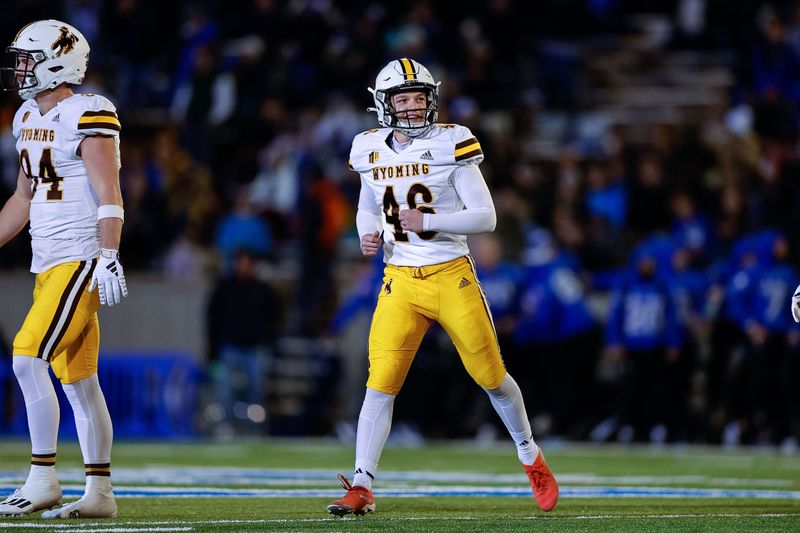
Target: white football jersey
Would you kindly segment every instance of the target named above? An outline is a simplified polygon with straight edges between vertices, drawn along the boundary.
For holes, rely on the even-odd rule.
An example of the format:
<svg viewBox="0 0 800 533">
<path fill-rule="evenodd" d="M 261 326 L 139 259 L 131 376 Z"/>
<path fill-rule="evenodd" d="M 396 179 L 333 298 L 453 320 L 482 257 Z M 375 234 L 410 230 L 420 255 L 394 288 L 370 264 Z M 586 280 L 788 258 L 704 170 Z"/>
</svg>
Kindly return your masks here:
<svg viewBox="0 0 800 533">
<path fill-rule="evenodd" d="M 69 261 L 86 260 L 95 257 L 99 252 L 99 226 L 97 218 L 98 199 L 91 186 L 87 172 L 79 153 L 79 145 L 86 136 L 102 135 L 113 137 L 117 148 L 117 165 L 120 165 L 119 142 L 120 123 L 114 105 L 108 100 L 100 95 L 76 94 L 61 101 L 46 114 L 41 115 L 35 99 L 25 100 L 14 117 L 13 130 L 22 171 L 30 178 L 33 195 L 30 210 L 30 231 L 33 255 L 31 272 L 40 273 L 55 265 Z"/>
<path fill-rule="evenodd" d="M 384 244 L 384 258 L 387 263 L 399 266 L 423 266 L 445 262 L 469 253 L 466 235 L 432 231 L 417 233 L 402 230 L 398 214 L 401 209 L 418 209 L 427 213 L 455 213 L 464 209 L 464 203 L 457 194 L 451 175 L 458 166 L 477 165 L 484 159 L 480 145 L 468 128 L 453 124 L 433 124 L 423 136 L 417 138 L 399 154 L 391 148 L 393 130 L 389 128 L 372 129 L 362 133 L 354 138 L 350 156 L 350 168 L 360 174 L 362 187 L 368 187 L 374 195 L 377 209 L 372 212 L 381 212 Z"/>
</svg>

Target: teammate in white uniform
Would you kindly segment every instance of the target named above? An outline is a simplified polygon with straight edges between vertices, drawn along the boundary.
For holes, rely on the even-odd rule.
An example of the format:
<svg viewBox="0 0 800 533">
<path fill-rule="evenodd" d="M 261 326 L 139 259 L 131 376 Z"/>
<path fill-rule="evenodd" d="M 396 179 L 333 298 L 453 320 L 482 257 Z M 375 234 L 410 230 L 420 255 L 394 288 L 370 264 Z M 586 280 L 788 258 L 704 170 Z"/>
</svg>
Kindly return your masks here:
<svg viewBox="0 0 800 533">
<path fill-rule="evenodd" d="M 465 235 L 494 231 L 496 217 L 491 196 L 478 166 L 484 157 L 479 143 L 468 128 L 453 124 L 436 124 L 439 86 L 425 67 L 413 60 L 405 58 L 389 62 L 379 73 L 373 91 L 376 114 L 382 127 L 359 134 L 353 141 L 349 167 L 361 175 L 361 190 L 357 215 L 357 225 L 364 256 L 375 256 L 382 246 L 386 263 L 383 284 L 373 317 L 369 342 L 370 367 L 366 393 L 358 421 L 354 483 L 339 475 L 346 495 L 328 505 L 327 510 L 334 515 L 363 514 L 376 510 L 371 490 L 379 459 L 390 430 L 394 399 L 399 392 L 422 339 L 431 322 L 438 321 L 452 339 L 468 373 L 486 392 L 517 446 L 518 456 L 531 484 L 538 506 L 545 511 L 553 510 L 558 500 L 558 485 L 533 438 L 519 386 L 505 371 L 489 307 L 476 275 L 474 263 L 469 254 Z"/>
<path fill-rule="evenodd" d="M 115 305 L 128 293 L 118 252 L 124 215 L 119 183 L 119 132 L 121 128 L 114 106 L 103 96 L 73 94 L 72 87 L 83 82 L 90 48 L 83 35 L 71 25 L 55 20 L 41 20 L 23 27 L 6 51 L 15 56 L 15 68 L 3 69 L 3 90 L 18 92 L 25 101 L 14 116 L 13 129 L 21 167 L 15 192 L 0 211 L 0 246 L 4 245 L 30 223 L 33 256 L 31 269 L 36 275 L 33 304 L 13 343 L 13 368 L 25 400 L 32 450 L 31 468 L 25 484 L 0 504 L 0 516 L 16 516 L 54 507 L 61 503 L 61 491 L 55 471 L 59 406 L 47 368 L 53 368 L 73 409 L 86 475 L 86 492 L 79 500 L 41 514 L 45 518 L 110 517 L 118 514 L 110 479 L 112 424 L 97 376 L 99 341 L 98 309 L 101 304 Z"/>
</svg>

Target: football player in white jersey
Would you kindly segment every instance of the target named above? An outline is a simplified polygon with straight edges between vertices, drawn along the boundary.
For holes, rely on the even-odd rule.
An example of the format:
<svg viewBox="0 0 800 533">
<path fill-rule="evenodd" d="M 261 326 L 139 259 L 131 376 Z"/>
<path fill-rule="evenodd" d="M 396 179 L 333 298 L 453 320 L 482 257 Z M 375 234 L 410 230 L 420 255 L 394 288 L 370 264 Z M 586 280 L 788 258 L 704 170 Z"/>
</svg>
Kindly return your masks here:
<svg viewBox="0 0 800 533">
<path fill-rule="evenodd" d="M 40 20 L 22 27 L 6 51 L 14 56 L 16 66 L 3 69 L 3 90 L 18 92 L 23 101 L 12 122 L 20 164 L 17 187 L 0 212 L 0 246 L 4 245 L 30 223 L 33 256 L 31 269 L 36 275 L 33 303 L 13 343 L 13 369 L 23 393 L 32 447 L 31 467 L 25 484 L 0 504 L 0 516 L 19 516 L 60 505 L 62 492 L 55 471 L 59 406 L 47 369 L 51 366 L 72 406 L 86 473 L 86 492 L 79 500 L 43 513 L 42 518 L 111 517 L 118 513 L 109 476 L 113 426 L 97 376 L 99 333 L 97 311 L 101 304 L 116 305 L 128 291 L 118 253 L 124 215 L 119 182 L 119 121 L 114 106 L 103 96 L 73 94 L 72 87 L 83 83 L 90 48 L 83 35 L 71 25 L 55 20 Z"/>
<path fill-rule="evenodd" d="M 375 256 L 383 246 L 385 266 L 383 284 L 374 313 L 369 340 L 369 379 L 357 426 L 355 470 L 352 484 L 345 476 L 338 476 L 347 493 L 327 506 L 328 512 L 340 516 L 351 513 L 361 515 L 375 510 L 375 502 L 371 490 L 379 459 L 390 430 L 393 406 L 424 334 L 432 322 L 437 321 L 452 339 L 468 373 L 484 389 L 516 444 L 519 458 L 531 484 L 538 506 L 545 511 L 553 510 L 558 500 L 558 485 L 533 437 L 520 390 L 506 370 L 499 349 L 489 306 L 476 275 L 475 266 L 467 248 L 466 235 L 494 231 L 496 216 L 491 196 L 478 166 L 484 157 L 479 143 L 467 127 L 436 123 L 439 93 L 439 85 L 424 66 L 409 58 L 392 61 L 379 72 L 372 93 L 380 127 L 355 136 L 350 157 L 350 168 L 361 175 L 361 190 L 357 214 L 357 226 L 364 256 Z"/>
</svg>

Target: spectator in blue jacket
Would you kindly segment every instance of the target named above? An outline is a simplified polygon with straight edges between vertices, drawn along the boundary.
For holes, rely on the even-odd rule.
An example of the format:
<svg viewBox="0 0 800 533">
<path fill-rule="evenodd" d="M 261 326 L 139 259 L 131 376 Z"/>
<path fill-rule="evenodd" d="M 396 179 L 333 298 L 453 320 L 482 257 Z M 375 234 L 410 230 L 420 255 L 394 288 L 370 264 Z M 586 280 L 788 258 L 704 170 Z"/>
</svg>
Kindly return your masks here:
<svg viewBox="0 0 800 533">
<path fill-rule="evenodd" d="M 790 366 L 798 336 L 793 330 L 793 323 L 785 309 L 785 302 L 790 299 L 798 274 L 786 261 L 788 254 L 788 242 L 781 233 L 765 234 L 762 240 L 756 242 L 757 250 L 762 253 L 762 260 L 741 276 L 741 292 L 735 303 L 734 315 L 747 338 L 746 350 L 741 360 L 732 362 L 731 372 L 738 376 L 738 409 L 731 408 L 732 414 L 728 428 L 728 445 L 740 442 L 776 443 L 789 435 L 790 408 L 793 386 L 784 379 L 786 370 Z M 764 256 L 763 247 L 770 251 L 769 256 Z"/>
<path fill-rule="evenodd" d="M 752 340 L 747 331 L 752 314 L 753 296 L 753 287 L 761 271 L 774 263 L 773 245 L 780 236 L 778 231 L 770 229 L 742 235 L 731 244 L 729 256 L 711 269 L 713 280 L 708 299 L 709 306 L 708 315 L 713 321 L 710 358 L 707 368 L 707 396 L 711 417 L 711 431 L 720 435 L 710 435 L 710 440 L 719 440 L 728 445 L 740 444 L 742 429 L 746 424 L 751 407 L 747 398 L 742 392 L 749 387 L 749 354 Z M 758 333 L 758 327 L 752 327 L 751 332 Z"/>
<path fill-rule="evenodd" d="M 725 261 L 720 261 L 712 271 L 712 285 L 709 292 L 707 315 L 713 320 L 710 359 L 707 366 L 707 399 L 709 407 L 712 434 L 709 440 L 720 440 L 730 443 L 739 443 L 739 426 L 728 424 L 726 429 L 726 421 L 744 419 L 745 402 L 740 392 L 744 387 L 743 364 L 747 347 L 747 340 L 743 325 L 747 311 L 745 301 L 747 290 L 758 268 L 759 256 L 753 244 L 753 235 L 746 235 L 733 242 L 730 255 Z"/>
<path fill-rule="evenodd" d="M 544 389 L 536 398 L 547 398 L 544 408 L 551 426 L 550 431 L 556 434 L 568 434 L 572 437 L 581 437 L 592 414 L 583 409 L 593 396 L 594 371 L 599 345 L 599 331 L 588 306 L 587 295 L 570 256 L 561 252 L 551 234 L 547 230 L 537 229 L 529 235 L 527 248 L 523 256 L 525 271 L 522 283 L 519 316 L 513 336 L 520 355 L 516 374 L 535 380 L 531 390 Z"/>
<path fill-rule="evenodd" d="M 240 185 L 237 190 L 232 210 L 219 221 L 215 232 L 214 243 L 223 261 L 223 268 L 226 272 L 230 272 L 234 266 L 235 256 L 238 250 L 246 249 L 261 257 L 267 256 L 272 250 L 272 236 L 270 228 L 266 221 L 258 215 L 250 200 L 249 187 Z"/>
<path fill-rule="evenodd" d="M 706 214 L 698 211 L 694 198 L 686 192 L 677 192 L 672 196 L 671 205 L 673 213 L 672 235 L 678 243 L 689 251 L 692 266 L 699 267 L 705 266 L 710 259 L 710 253 L 715 245 L 712 221 Z"/>
<path fill-rule="evenodd" d="M 690 383 L 693 376 L 701 377 L 710 353 L 711 322 L 706 315 L 710 280 L 704 271 L 691 268 L 693 253 L 685 246 L 679 246 L 673 251 L 670 272 L 665 275 L 664 280 L 670 289 L 681 330 L 682 343 L 680 356 L 676 368 L 676 382 L 673 394 L 677 401 L 681 402 L 686 415 L 670 422 L 675 427 L 677 439 L 696 438 L 708 422 L 705 402 L 692 401 Z M 701 398 L 706 389 L 694 390 L 695 399 Z M 699 388 L 705 386 L 705 380 L 695 381 Z"/>
<path fill-rule="evenodd" d="M 682 415 L 680 402 L 670 401 L 672 394 L 671 390 L 676 378 L 675 371 L 681 340 L 679 323 L 669 288 L 657 275 L 656 257 L 646 248 L 634 253 L 629 278 L 613 292 L 609 315 L 605 333 L 606 357 L 613 363 L 623 365 L 619 414 L 623 426 L 618 436 L 620 440 L 643 440 L 648 436 L 650 441 L 663 442 L 668 437 L 668 423 Z"/>
</svg>

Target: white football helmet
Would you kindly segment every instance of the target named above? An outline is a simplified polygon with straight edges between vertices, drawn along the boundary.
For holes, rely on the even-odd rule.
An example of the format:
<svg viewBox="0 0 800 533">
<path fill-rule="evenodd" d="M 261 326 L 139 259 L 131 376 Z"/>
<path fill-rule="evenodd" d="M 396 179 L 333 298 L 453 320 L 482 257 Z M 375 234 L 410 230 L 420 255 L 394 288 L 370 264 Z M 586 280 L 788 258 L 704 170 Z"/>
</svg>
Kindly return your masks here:
<svg viewBox="0 0 800 533">
<path fill-rule="evenodd" d="M 375 106 L 367 109 L 376 112 L 379 122 L 382 126 L 392 128 L 412 138 L 419 137 L 437 120 L 440 82 L 436 82 L 427 68 L 413 59 L 403 58 L 389 62 L 378 74 L 375 83 L 375 88 L 367 88 L 373 94 Z M 420 91 L 427 93 L 427 105 L 425 117 L 422 123 L 413 123 L 408 120 L 399 118 L 391 102 L 391 96 L 399 92 Z"/>
<path fill-rule="evenodd" d="M 84 36 L 74 26 L 53 19 L 36 21 L 27 25 L 20 30 L 5 52 L 13 55 L 15 66 L 3 68 L 1 78 L 3 91 L 16 91 L 25 100 L 32 98 L 41 92 L 66 83 L 78 85 L 83 82 L 88 62 L 90 47 Z"/>
</svg>

